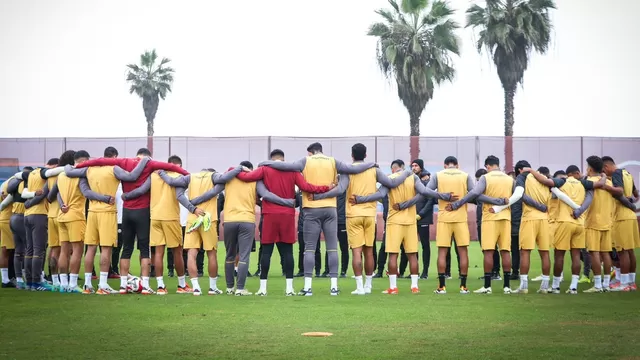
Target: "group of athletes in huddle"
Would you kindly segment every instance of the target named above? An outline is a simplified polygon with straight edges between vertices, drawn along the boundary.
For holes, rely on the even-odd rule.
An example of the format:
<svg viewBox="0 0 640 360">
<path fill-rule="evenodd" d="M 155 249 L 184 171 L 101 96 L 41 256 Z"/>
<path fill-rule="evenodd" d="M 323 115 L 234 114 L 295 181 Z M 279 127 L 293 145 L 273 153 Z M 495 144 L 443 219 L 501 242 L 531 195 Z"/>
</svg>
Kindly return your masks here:
<svg viewBox="0 0 640 360">
<path fill-rule="evenodd" d="M 162 275 L 164 248 L 172 249 L 178 281 L 177 293 L 202 294 L 198 276 L 190 276 L 191 287 L 186 280 L 182 249 L 188 251 L 188 275 L 197 274 L 196 255 L 202 247 L 208 256 L 209 294 L 252 295 L 245 287 L 255 230 L 255 205 L 261 202 L 263 219 L 261 235 L 262 254 L 260 287 L 255 295 L 266 295 L 270 256 L 277 245 L 286 279 L 286 296 L 296 295 L 293 285 L 296 186 L 303 192 L 301 208 L 304 244 L 304 285 L 297 295 L 311 296 L 317 239 L 324 233 L 328 262 L 331 295 L 338 295 L 338 253 L 336 197 L 346 192 L 346 227 L 356 285 L 353 295 L 371 294 L 374 265 L 373 249 L 378 201 L 388 197 L 389 209 L 385 226 L 388 259 L 389 287 L 384 294 L 397 294 L 397 259 L 402 247 L 408 258 L 412 293 L 419 293 L 418 238 L 416 203 L 435 197 L 439 206 L 436 244 L 438 248 L 438 285 L 435 294 L 446 294 L 446 256 L 454 238 L 460 257 L 460 293 L 467 294 L 469 230 L 467 219 L 467 203 L 474 202 L 482 213 L 481 235 L 484 254 L 484 286 L 473 292 L 490 294 L 495 250 L 500 253 L 504 270 L 503 293 L 527 293 L 531 250 L 538 249 L 542 266 L 540 293 L 560 293 L 565 252 L 571 253 L 572 279 L 567 293 L 577 294 L 581 249 L 587 248 L 593 259 L 594 287 L 585 292 L 634 291 L 636 262 L 634 249 L 640 246 L 635 203 L 639 197 L 631 176 L 625 169 L 617 169 L 612 158 L 592 156 L 586 159 L 588 166 L 585 178 L 574 164 L 550 177 L 533 170 L 525 160 L 516 164 L 516 179 L 500 171 L 499 158 L 490 155 L 484 162 L 486 173 L 475 182 L 470 175 L 458 169 L 456 157 L 446 157 L 443 168 L 426 183 L 404 167 L 402 161 L 391 162 L 392 175 L 386 175 L 374 163 L 366 162 L 366 147 L 359 143 L 352 146 L 352 164 L 346 164 L 322 153 L 322 144 L 314 143 L 307 148 L 308 156 L 295 162 L 285 162 L 282 150 L 273 150 L 269 161 L 262 162 L 256 170 L 248 160 L 222 174 L 208 169 L 188 174 L 178 156 L 171 156 L 167 163 L 151 160 L 149 150 L 140 148 L 136 158 L 118 158 L 115 148 L 106 148 L 105 157 L 91 160 L 87 151 L 67 151 L 43 168 L 26 168 L 1 184 L 2 200 L 0 207 L 0 264 L 3 287 L 88 294 L 126 294 L 130 289 L 130 261 L 136 239 L 140 250 L 142 294 L 168 294 Z M 511 206 L 521 201 L 523 209 L 520 230 L 520 286 L 513 291 L 510 286 L 511 264 Z M 122 252 L 120 263 L 120 288 L 116 290 L 107 284 L 112 250 L 117 244 L 118 230 L 115 200 L 119 183 L 123 183 Z M 224 190 L 225 292 L 217 288 L 218 195 Z M 100 275 L 97 290 L 93 286 L 90 273 L 85 273 L 85 285 L 78 287 L 78 278 L 85 244 L 84 271 L 93 270 L 96 251 L 100 247 Z M 610 282 L 611 252 L 615 248 L 621 273 L 615 283 Z M 48 245 L 53 284 L 47 283 L 41 275 Z M 189 211 L 184 239 L 180 222 L 180 204 Z M 8 275 L 8 258 L 12 252 L 16 281 L 14 285 Z M 152 260 L 156 272 L 157 288 L 152 290 L 149 279 Z M 550 248 L 554 248 L 554 276 L 551 282 Z"/>
</svg>

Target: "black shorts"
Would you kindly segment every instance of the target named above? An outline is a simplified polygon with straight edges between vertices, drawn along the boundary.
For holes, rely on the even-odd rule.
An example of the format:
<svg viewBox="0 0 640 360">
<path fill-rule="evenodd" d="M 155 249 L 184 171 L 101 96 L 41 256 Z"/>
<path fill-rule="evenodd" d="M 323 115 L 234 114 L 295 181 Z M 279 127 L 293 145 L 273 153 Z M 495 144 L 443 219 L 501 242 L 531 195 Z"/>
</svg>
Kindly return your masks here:
<svg viewBox="0 0 640 360">
<path fill-rule="evenodd" d="M 123 208 L 122 229 L 123 252 L 121 258 L 126 259 L 130 259 L 134 248 L 134 244 L 137 239 L 137 247 L 140 251 L 141 258 L 150 258 L 150 244 L 149 240 L 150 226 L 150 208 L 138 209 L 129 209 Z"/>
</svg>

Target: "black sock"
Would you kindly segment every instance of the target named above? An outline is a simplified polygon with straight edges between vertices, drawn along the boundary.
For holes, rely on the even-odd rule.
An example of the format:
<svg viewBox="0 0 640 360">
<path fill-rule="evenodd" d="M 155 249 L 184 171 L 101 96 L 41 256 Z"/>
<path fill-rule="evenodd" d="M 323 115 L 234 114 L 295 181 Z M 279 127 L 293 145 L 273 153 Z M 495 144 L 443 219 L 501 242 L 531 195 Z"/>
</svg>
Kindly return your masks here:
<svg viewBox="0 0 640 360">
<path fill-rule="evenodd" d="M 466 288 L 467 279 L 467 275 L 462 275 L 461 273 L 460 278 L 460 286 Z"/>
<path fill-rule="evenodd" d="M 491 280 L 492 276 L 491 273 L 484 273 L 484 287 L 488 289 L 491 288 Z"/>
<path fill-rule="evenodd" d="M 445 274 L 443 273 L 438 273 L 439 286 L 440 288 L 444 288 L 445 286 Z"/>
<path fill-rule="evenodd" d="M 506 271 L 502 274 L 504 275 L 503 279 L 505 288 L 510 287 L 510 280 L 511 272 L 508 272 Z"/>
</svg>

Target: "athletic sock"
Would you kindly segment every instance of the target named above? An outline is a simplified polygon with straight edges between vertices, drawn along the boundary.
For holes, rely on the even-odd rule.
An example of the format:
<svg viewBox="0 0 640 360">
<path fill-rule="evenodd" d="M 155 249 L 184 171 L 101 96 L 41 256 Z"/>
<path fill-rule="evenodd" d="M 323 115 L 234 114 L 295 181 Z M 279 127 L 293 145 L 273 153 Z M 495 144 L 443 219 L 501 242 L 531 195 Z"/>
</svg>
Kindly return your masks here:
<svg viewBox="0 0 640 360">
<path fill-rule="evenodd" d="M 147 276 L 143 276 L 141 277 L 142 281 L 142 285 L 143 289 L 148 289 L 150 287 L 149 282 L 149 277 Z"/>
<path fill-rule="evenodd" d="M 460 287 L 465 288 L 467 287 L 467 276 L 466 274 L 464 275 L 461 274 L 460 277 Z"/>
<path fill-rule="evenodd" d="M 570 287 L 568 288 L 573 289 L 577 289 L 578 283 L 580 276 L 578 275 L 572 275 L 571 280 Z"/>
<path fill-rule="evenodd" d="M 68 288 L 69 286 L 69 278 L 68 274 L 59 274 L 60 280 L 60 284 L 62 288 Z"/>
<path fill-rule="evenodd" d="M 201 290 L 197 277 L 193 277 L 195 278 L 191 278 L 190 280 L 192 284 L 192 287 L 194 291 L 197 290 Z"/>
<path fill-rule="evenodd" d="M 372 275 L 366 275 L 365 278 L 364 288 L 372 288 Z"/>
<path fill-rule="evenodd" d="M 77 287 L 78 287 L 78 282 L 79 274 L 69 274 L 69 287 L 73 289 Z"/>
<path fill-rule="evenodd" d="M 52 274 L 52 282 L 54 286 L 60 286 L 60 279 L 58 274 Z"/>
<path fill-rule="evenodd" d="M 210 286 L 208 287 L 213 290 L 217 289 L 217 277 L 209 277 Z"/>
<path fill-rule="evenodd" d="M 128 276 L 122 276 L 121 274 L 120 283 L 120 287 L 123 288 L 127 288 L 128 278 Z"/>
<path fill-rule="evenodd" d="M 98 287 L 103 289 L 108 287 L 109 286 L 107 281 L 108 277 L 108 272 L 100 272 L 99 275 L 99 283 Z"/>
<path fill-rule="evenodd" d="M 630 284 L 634 284 L 636 279 L 636 274 L 635 272 L 633 273 L 629 273 L 629 282 Z"/>
<path fill-rule="evenodd" d="M 46 278 L 44 270 L 41 273 L 40 278 L 40 282 L 43 283 L 46 281 Z"/>
<path fill-rule="evenodd" d="M 439 287 L 440 289 L 445 288 L 446 284 L 446 278 L 445 273 L 438 273 Z"/>
<path fill-rule="evenodd" d="M 486 273 L 485 271 L 484 276 L 484 285 L 483 287 L 487 289 L 491 288 L 492 273 Z"/>
<path fill-rule="evenodd" d="M 419 275 L 410 274 L 411 282 L 411 288 L 418 288 L 418 283 Z"/>
<path fill-rule="evenodd" d="M 603 282 L 602 286 L 605 288 L 609 288 L 610 284 L 610 281 L 611 275 L 603 275 Z"/>
<path fill-rule="evenodd" d="M 554 276 L 553 279 L 552 287 L 553 289 L 557 289 L 560 288 L 560 284 L 562 277 L 560 276 Z"/>
<path fill-rule="evenodd" d="M 504 277 L 503 278 L 504 288 L 509 288 L 510 286 L 510 280 L 511 272 L 509 272 L 505 271 L 503 274 Z"/>
<path fill-rule="evenodd" d="M 291 278 L 287 278 L 286 281 L 286 291 L 287 293 L 294 292 L 293 281 L 293 279 Z"/>
<path fill-rule="evenodd" d="M 549 285 L 550 276 L 548 275 L 542 275 L 541 278 L 541 282 L 540 289 L 542 289 L 543 290 L 548 289 Z"/>
<path fill-rule="evenodd" d="M 602 276 L 600 275 L 594 275 L 594 285 L 596 289 L 602 289 Z"/>
<path fill-rule="evenodd" d="M 356 285 L 356 289 L 357 291 L 364 290 L 363 279 L 362 275 L 358 276 L 355 276 Z"/>
<path fill-rule="evenodd" d="M 520 289 L 524 290 L 528 289 L 528 274 L 521 274 L 520 277 Z"/>
<path fill-rule="evenodd" d="M 614 267 L 615 274 L 615 278 L 619 281 L 621 277 L 621 269 L 618 267 Z"/>
<path fill-rule="evenodd" d="M 186 280 L 184 275 L 182 276 L 178 276 L 178 279 L 179 287 L 184 288 L 186 285 Z"/>
<path fill-rule="evenodd" d="M 4 268 L 0 269 L 0 270 L 2 278 L 2 283 L 5 284 L 9 283 L 9 281 L 8 268 Z"/>
<path fill-rule="evenodd" d="M 333 277 L 330 279 L 331 289 L 338 289 L 338 279 L 337 277 Z"/>
<path fill-rule="evenodd" d="M 89 287 L 93 287 L 92 284 L 92 274 L 91 272 L 87 273 L 85 271 L 84 277 L 85 275 L 84 282 L 84 286 Z"/>
<path fill-rule="evenodd" d="M 165 288 L 164 279 L 163 281 L 163 276 L 160 276 L 156 277 L 156 279 L 158 288 Z"/>
<path fill-rule="evenodd" d="M 629 274 L 621 274 L 621 280 L 620 280 L 622 285 L 627 285 L 629 282 Z"/>
<path fill-rule="evenodd" d="M 397 275 L 393 275 L 389 274 L 389 278 L 390 288 L 393 289 L 397 288 Z"/>
<path fill-rule="evenodd" d="M 307 291 L 311 289 L 312 287 L 312 278 L 310 277 L 305 277 L 304 280 L 304 285 L 303 290 Z"/>
<path fill-rule="evenodd" d="M 260 279 L 260 287 L 258 292 L 265 292 L 266 294 L 267 288 L 267 279 Z"/>
</svg>

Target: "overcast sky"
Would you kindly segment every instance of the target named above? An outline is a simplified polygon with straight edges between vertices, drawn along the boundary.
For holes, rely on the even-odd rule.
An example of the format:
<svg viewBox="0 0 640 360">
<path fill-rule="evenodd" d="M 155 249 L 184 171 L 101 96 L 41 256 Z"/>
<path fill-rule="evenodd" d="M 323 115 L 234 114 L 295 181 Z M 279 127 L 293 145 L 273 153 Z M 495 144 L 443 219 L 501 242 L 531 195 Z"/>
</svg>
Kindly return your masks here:
<svg viewBox="0 0 640 360">
<path fill-rule="evenodd" d="M 381 76 L 375 61 L 375 39 L 365 36 L 369 25 L 379 19 L 373 10 L 388 6 L 385 0 L 327 0 L 320 2 L 293 0 L 263 1 L 173 1 L 1 0 L 0 5 L 0 137 L 72 136 L 99 137 L 143 136 L 147 133 L 140 99 L 128 94 L 124 65 L 137 61 L 144 50 L 156 48 L 160 56 L 169 57 L 176 72 L 173 92 L 160 106 L 156 119 L 156 136 L 233 136 L 294 135 L 305 136 L 409 135 L 408 116 L 391 85 Z M 519 136 L 575 135 L 592 136 L 640 136 L 638 85 L 640 69 L 637 64 L 640 0 L 609 0 L 611 6 L 595 0 L 560 0 L 559 9 L 552 14 L 555 30 L 548 55 L 534 56 L 525 75 L 524 87 L 518 89 L 515 105 L 515 134 Z M 477 54 L 472 30 L 464 29 L 458 33 L 462 41 L 462 57 L 455 59 L 457 75 L 453 83 L 438 88 L 422 116 L 421 134 L 425 136 L 480 135 L 501 135 L 503 131 L 503 93 L 495 69 L 487 56 Z M 464 11 L 472 1 L 453 0 L 457 20 L 464 25 Z"/>
</svg>

